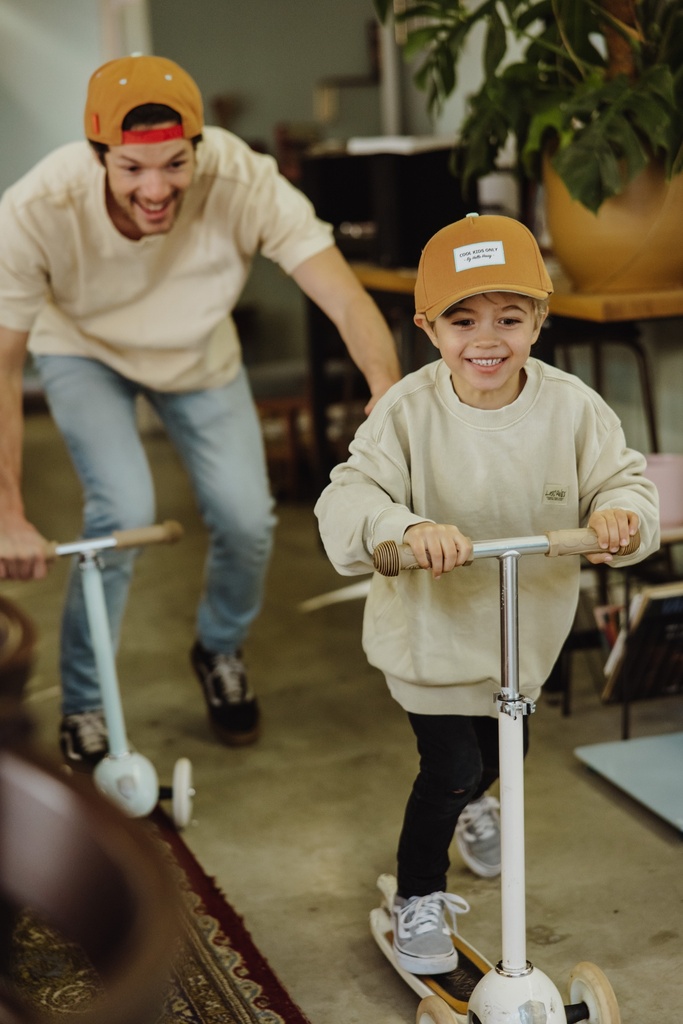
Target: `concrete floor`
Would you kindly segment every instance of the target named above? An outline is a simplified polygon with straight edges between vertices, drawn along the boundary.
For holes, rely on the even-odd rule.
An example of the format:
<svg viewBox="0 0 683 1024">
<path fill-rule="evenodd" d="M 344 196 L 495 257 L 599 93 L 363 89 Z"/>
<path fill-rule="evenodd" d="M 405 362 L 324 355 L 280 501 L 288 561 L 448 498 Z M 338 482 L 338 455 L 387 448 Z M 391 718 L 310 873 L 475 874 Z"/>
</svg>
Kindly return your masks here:
<svg viewBox="0 0 683 1024">
<path fill-rule="evenodd" d="M 368 913 L 378 900 L 374 882 L 381 872 L 394 870 L 394 852 L 404 804 L 416 767 L 412 736 L 401 709 L 390 700 L 381 675 L 366 664 L 360 645 L 362 601 L 352 601 L 302 615 L 299 602 L 350 582 L 336 575 L 320 549 L 311 503 L 282 503 L 266 603 L 246 651 L 250 673 L 263 706 L 264 730 L 258 746 L 239 750 L 220 747 L 208 732 L 201 696 L 188 664 L 196 602 L 201 583 L 204 537 L 184 475 L 165 438 L 154 434 L 147 441 L 158 485 L 159 519 L 178 518 L 187 534 L 177 547 L 149 548 L 140 561 L 124 629 L 119 671 L 130 741 L 156 764 L 162 783 L 169 782 L 176 758 L 186 755 L 193 763 L 196 789 L 193 823 L 184 833 L 187 844 L 243 917 L 259 948 L 313 1024 L 400 1024 L 414 1020 L 417 998 L 393 972 L 369 936 Z M 564 995 L 569 971 L 581 959 L 596 962 L 612 980 L 625 1024 L 679 1020 L 681 1000 L 683 868 L 681 834 L 581 765 L 573 754 L 575 746 L 620 739 L 620 709 L 601 705 L 598 693 L 600 662 L 596 653 L 574 656 L 574 710 L 568 719 L 544 697 L 531 723 L 532 745 L 526 768 L 527 901 L 528 957 L 554 980 Z M 64 541 L 78 536 L 80 492 L 62 445 L 47 415 L 27 419 L 25 474 L 28 513 L 47 537 Z M 2 594 L 22 604 L 40 628 L 38 659 L 28 695 L 44 750 L 57 755 L 58 692 L 56 670 L 58 622 L 66 564 L 56 563 L 46 582 L 0 584 Z M 454 852 L 449 887 L 469 899 L 473 911 L 460 923 L 464 935 L 494 962 L 500 957 L 499 882 L 474 878 Z M 683 702 L 674 698 L 635 706 L 632 731 L 638 736 L 683 730 Z"/>
</svg>

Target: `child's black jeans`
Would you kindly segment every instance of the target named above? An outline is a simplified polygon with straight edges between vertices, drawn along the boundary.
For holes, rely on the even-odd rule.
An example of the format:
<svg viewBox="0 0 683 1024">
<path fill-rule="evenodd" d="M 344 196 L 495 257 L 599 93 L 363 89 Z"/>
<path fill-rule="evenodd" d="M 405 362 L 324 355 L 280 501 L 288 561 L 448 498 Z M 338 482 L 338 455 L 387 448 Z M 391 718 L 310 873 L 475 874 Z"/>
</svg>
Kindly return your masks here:
<svg viewBox="0 0 683 1024">
<path fill-rule="evenodd" d="M 449 865 L 449 849 L 460 813 L 469 802 L 482 796 L 499 776 L 498 738 L 498 718 L 484 716 L 426 715 L 408 713 L 409 720 L 417 739 L 420 769 L 407 804 L 398 850 L 398 894 L 406 897 L 446 890 Z M 529 744 L 528 720 L 524 717 L 524 754 Z"/>
</svg>

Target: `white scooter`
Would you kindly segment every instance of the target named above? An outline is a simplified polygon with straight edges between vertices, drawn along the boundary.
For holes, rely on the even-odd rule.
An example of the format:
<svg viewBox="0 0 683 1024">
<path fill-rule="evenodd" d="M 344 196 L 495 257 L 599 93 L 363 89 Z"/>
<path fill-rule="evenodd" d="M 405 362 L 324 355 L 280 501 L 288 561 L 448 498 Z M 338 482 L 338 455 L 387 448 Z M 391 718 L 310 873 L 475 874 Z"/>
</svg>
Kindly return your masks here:
<svg viewBox="0 0 683 1024">
<path fill-rule="evenodd" d="M 536 705 L 519 693 L 518 610 L 518 561 L 523 554 L 578 555 L 601 551 L 594 531 L 587 529 L 553 531 L 539 536 L 474 542 L 472 558 L 498 557 L 500 567 L 502 691 L 498 694 L 500 769 L 502 958 L 493 969 L 484 968 L 462 1008 L 445 995 L 426 994 L 418 1006 L 417 1024 L 529 1024 L 620 1024 L 620 1012 L 611 984 L 600 969 L 587 961 L 579 964 L 571 971 L 569 982 L 569 1005 L 565 1005 L 558 989 L 548 977 L 526 959 L 523 716 L 533 713 Z M 386 576 L 396 576 L 403 569 L 418 569 L 411 547 L 382 541 L 374 551 L 374 569 Z M 618 554 L 627 555 L 637 550 L 641 540 L 637 534 Z M 438 985 L 439 975 L 429 979 L 433 991 Z M 383 951 L 391 958 L 387 942 Z"/>
<path fill-rule="evenodd" d="M 179 758 L 174 765 L 172 787 L 160 787 L 156 770 L 149 759 L 131 749 L 127 738 L 114 652 L 105 600 L 99 553 L 105 549 L 139 547 L 147 544 L 176 542 L 182 535 L 182 527 L 177 522 L 167 522 L 149 527 L 115 532 L 108 536 L 63 543 L 49 543 L 47 553 L 48 560 L 57 557 L 78 555 L 86 610 L 101 691 L 104 716 L 107 728 L 109 752 L 95 767 L 93 777 L 97 789 L 130 817 L 143 817 L 149 815 L 160 799 L 172 799 L 172 820 L 178 829 L 184 828 L 191 822 L 194 792 L 191 762 L 186 758 Z"/>
</svg>

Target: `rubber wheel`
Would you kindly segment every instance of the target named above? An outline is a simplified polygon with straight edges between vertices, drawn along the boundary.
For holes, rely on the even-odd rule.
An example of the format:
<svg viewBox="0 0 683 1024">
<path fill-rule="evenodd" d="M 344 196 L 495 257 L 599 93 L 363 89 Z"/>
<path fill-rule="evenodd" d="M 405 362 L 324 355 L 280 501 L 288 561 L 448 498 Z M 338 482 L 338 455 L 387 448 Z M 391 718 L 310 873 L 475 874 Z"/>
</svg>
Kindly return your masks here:
<svg viewBox="0 0 683 1024">
<path fill-rule="evenodd" d="M 422 999 L 418 1006 L 416 1017 L 416 1024 L 454 1024 L 458 1020 L 449 1007 L 441 998 L 435 995 L 431 995 Z"/>
<path fill-rule="evenodd" d="M 588 962 L 580 962 L 572 970 L 569 977 L 569 1001 L 573 1004 L 584 1002 L 588 1007 L 589 1011 L 588 1024 L 620 1024 L 621 1020 L 620 1012 L 614 991 L 605 974 L 595 964 Z"/>
<path fill-rule="evenodd" d="M 174 767 L 172 785 L 172 815 L 175 826 L 179 830 L 183 829 L 191 822 L 194 795 L 192 765 L 188 758 L 180 758 L 176 762 Z"/>
</svg>

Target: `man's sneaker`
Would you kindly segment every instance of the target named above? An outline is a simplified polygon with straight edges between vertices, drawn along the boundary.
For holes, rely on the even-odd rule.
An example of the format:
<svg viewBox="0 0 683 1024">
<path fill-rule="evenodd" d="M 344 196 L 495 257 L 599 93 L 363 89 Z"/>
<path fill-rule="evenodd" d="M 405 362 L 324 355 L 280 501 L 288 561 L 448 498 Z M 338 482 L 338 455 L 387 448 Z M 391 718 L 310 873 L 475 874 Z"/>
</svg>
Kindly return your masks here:
<svg viewBox="0 0 683 1024">
<path fill-rule="evenodd" d="M 252 744 L 257 738 L 259 733 L 259 709 L 257 700 L 248 684 L 241 650 L 230 655 L 213 653 L 206 650 L 197 640 L 191 651 L 191 661 L 202 687 L 207 706 L 210 723 L 216 736 L 224 743 L 235 746 Z"/>
<path fill-rule="evenodd" d="M 457 932 L 455 914 L 469 911 L 469 905 L 461 896 L 439 891 L 425 896 L 414 896 L 406 899 L 396 895 L 392 909 L 393 927 L 393 948 L 397 964 L 409 973 L 423 975 L 445 973 L 454 969 L 458 962 L 458 955 L 453 943 L 452 932 Z"/>
<path fill-rule="evenodd" d="M 108 752 L 108 736 L 103 711 L 99 709 L 67 715 L 61 720 L 59 741 L 62 755 L 66 764 L 76 771 L 90 772 Z"/>
<path fill-rule="evenodd" d="M 501 870 L 500 818 L 498 799 L 485 794 L 475 801 L 471 801 L 461 813 L 456 826 L 455 837 L 457 846 L 464 861 L 473 872 L 481 877 L 490 878 L 498 876 Z"/>
</svg>

